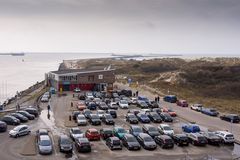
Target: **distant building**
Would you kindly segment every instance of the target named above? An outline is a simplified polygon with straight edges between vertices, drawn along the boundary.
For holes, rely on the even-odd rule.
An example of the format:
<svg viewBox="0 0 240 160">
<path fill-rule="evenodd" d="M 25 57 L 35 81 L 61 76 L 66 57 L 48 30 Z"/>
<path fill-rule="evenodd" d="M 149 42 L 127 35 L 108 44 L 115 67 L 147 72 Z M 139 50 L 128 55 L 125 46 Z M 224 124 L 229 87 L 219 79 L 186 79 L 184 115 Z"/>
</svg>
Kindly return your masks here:
<svg viewBox="0 0 240 160">
<path fill-rule="evenodd" d="M 82 90 L 90 90 L 101 91 L 112 90 L 113 86 L 113 84 L 115 81 L 115 69 L 111 69 L 110 67 L 107 67 L 103 69 L 72 69 L 66 70 L 52 71 L 47 74 L 46 79 L 49 86 L 53 87 L 58 91 L 72 91 L 76 88 L 80 88 Z"/>
</svg>

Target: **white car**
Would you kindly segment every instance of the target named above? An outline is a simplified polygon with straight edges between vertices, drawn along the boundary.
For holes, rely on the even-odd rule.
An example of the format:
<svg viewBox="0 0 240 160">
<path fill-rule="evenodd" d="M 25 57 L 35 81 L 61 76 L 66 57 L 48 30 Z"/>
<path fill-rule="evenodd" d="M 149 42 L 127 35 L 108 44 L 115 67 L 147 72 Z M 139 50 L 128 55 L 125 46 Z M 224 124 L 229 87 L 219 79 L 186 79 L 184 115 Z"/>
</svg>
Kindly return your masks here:
<svg viewBox="0 0 240 160">
<path fill-rule="evenodd" d="M 221 138 L 224 143 L 226 143 L 233 144 L 235 140 L 234 137 L 235 136 L 231 133 L 226 131 L 216 131 L 215 134 Z"/>
<path fill-rule="evenodd" d="M 125 100 L 120 100 L 119 103 L 119 107 L 123 109 L 128 109 L 129 107 L 128 102 Z"/>
<path fill-rule="evenodd" d="M 202 110 L 203 106 L 202 104 L 193 104 L 193 106 L 192 104 L 190 108 L 193 110 L 200 112 Z"/>
<path fill-rule="evenodd" d="M 97 113 L 97 114 L 100 118 L 101 119 L 105 113 L 106 112 L 102 110 L 98 110 Z"/>
<path fill-rule="evenodd" d="M 75 88 L 73 91 L 77 93 L 81 92 L 80 88 Z"/>
<path fill-rule="evenodd" d="M 41 102 L 48 102 L 49 101 L 49 97 L 47 95 L 43 95 L 41 99 Z"/>
<path fill-rule="evenodd" d="M 87 121 L 84 115 L 83 114 L 79 114 L 77 117 L 77 124 L 80 125 L 87 125 Z"/>
<path fill-rule="evenodd" d="M 167 124 L 160 124 L 158 128 L 159 132 L 162 134 L 169 135 L 173 135 L 174 134 L 174 130 Z"/>
<path fill-rule="evenodd" d="M 11 130 L 9 132 L 10 137 L 13 137 L 18 138 L 16 137 L 27 135 L 31 133 L 31 132 L 28 125 L 20 125 Z"/>
<path fill-rule="evenodd" d="M 111 102 L 109 105 L 109 109 L 113 109 L 117 110 L 119 106 L 116 102 Z"/>
<path fill-rule="evenodd" d="M 85 133 L 80 130 L 79 128 L 75 127 L 76 128 L 71 128 L 70 131 L 70 137 L 71 137 L 74 142 L 76 140 L 74 139 L 83 138 L 85 137 Z"/>
<path fill-rule="evenodd" d="M 99 103 L 103 101 L 99 98 L 94 98 L 93 101 L 94 102 L 98 105 L 101 104 Z"/>
<path fill-rule="evenodd" d="M 87 92 L 89 93 L 86 93 L 86 98 L 89 99 L 94 99 L 94 97 L 92 93 L 91 92 Z"/>
<path fill-rule="evenodd" d="M 137 98 L 136 97 L 132 97 L 130 101 L 130 103 L 136 105 L 137 103 Z"/>
</svg>

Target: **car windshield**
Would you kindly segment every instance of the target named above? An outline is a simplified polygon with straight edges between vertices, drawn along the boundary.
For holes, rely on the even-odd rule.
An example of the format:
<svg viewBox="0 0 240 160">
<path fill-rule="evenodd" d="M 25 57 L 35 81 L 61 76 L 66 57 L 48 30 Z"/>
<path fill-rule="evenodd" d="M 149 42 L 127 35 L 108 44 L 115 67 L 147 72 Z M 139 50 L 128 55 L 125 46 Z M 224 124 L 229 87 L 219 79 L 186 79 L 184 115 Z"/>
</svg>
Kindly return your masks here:
<svg viewBox="0 0 240 160">
<path fill-rule="evenodd" d="M 83 132 L 80 130 L 76 129 L 71 132 L 74 134 L 81 134 Z"/>
<path fill-rule="evenodd" d="M 128 137 L 127 140 L 129 142 L 137 142 L 137 140 L 133 137 Z"/>
<path fill-rule="evenodd" d="M 164 126 L 163 129 L 167 131 L 168 130 L 173 130 L 168 126 Z"/>
<path fill-rule="evenodd" d="M 141 114 L 141 118 L 148 118 L 148 116 L 144 114 Z"/>
<path fill-rule="evenodd" d="M 133 128 L 134 132 L 142 132 L 142 129 L 140 128 L 134 128 L 134 130 Z"/>
<path fill-rule="evenodd" d="M 112 119 L 112 116 L 110 115 L 106 115 L 104 116 L 108 119 Z"/>
<path fill-rule="evenodd" d="M 201 141 L 205 140 L 205 138 L 200 136 L 199 135 L 198 140 Z"/>
<path fill-rule="evenodd" d="M 208 136 L 216 136 L 214 133 L 210 132 L 208 132 Z"/>
<path fill-rule="evenodd" d="M 104 114 L 104 111 L 100 111 L 100 110 L 96 113 L 100 114 Z"/>
<path fill-rule="evenodd" d="M 164 114 L 165 117 L 170 118 L 172 117 L 168 114 Z"/>
<path fill-rule="evenodd" d="M 145 137 L 143 138 L 145 142 L 152 142 L 152 138 L 147 136 L 148 137 Z"/>
<path fill-rule="evenodd" d="M 112 134 L 112 131 L 110 130 L 105 130 L 104 133 L 107 134 Z"/>
<path fill-rule="evenodd" d="M 82 115 L 77 117 L 79 118 L 78 119 L 84 120 L 86 118 Z"/>
<path fill-rule="evenodd" d="M 149 131 L 152 132 L 154 132 L 158 130 L 154 127 L 149 127 Z"/>
<path fill-rule="evenodd" d="M 152 116 L 153 117 L 155 118 L 159 118 L 160 117 L 157 113 L 153 113 Z"/>
<path fill-rule="evenodd" d="M 231 134 L 226 135 L 227 138 L 231 138 L 235 137 Z"/>
<path fill-rule="evenodd" d="M 135 115 L 131 114 L 127 116 L 130 118 L 135 118 Z"/>
<path fill-rule="evenodd" d="M 70 140 L 66 138 L 62 138 L 61 140 L 61 144 L 67 144 L 65 145 L 71 144 L 71 141 Z"/>
<path fill-rule="evenodd" d="M 127 101 L 123 100 L 121 100 L 120 103 L 123 104 L 128 104 Z"/>
<path fill-rule="evenodd" d="M 210 109 L 211 112 L 218 112 L 214 109 Z"/>
<path fill-rule="evenodd" d="M 113 144 L 116 145 L 120 145 L 120 141 L 118 140 L 113 140 Z"/>
<path fill-rule="evenodd" d="M 18 126 L 16 127 L 12 130 L 16 131 L 20 130 L 22 127 L 23 126 Z"/>
<path fill-rule="evenodd" d="M 118 128 L 118 133 L 125 133 L 126 131 L 122 128 Z"/>
<path fill-rule="evenodd" d="M 97 115 L 92 115 L 92 117 L 91 115 L 92 119 L 99 119 L 99 116 Z"/>
<path fill-rule="evenodd" d="M 142 105 L 146 105 L 147 104 L 143 101 L 139 103 Z"/>
<path fill-rule="evenodd" d="M 40 145 L 43 146 L 50 146 L 51 144 L 52 143 L 48 140 L 42 140 L 41 142 L 40 140 Z"/>
</svg>

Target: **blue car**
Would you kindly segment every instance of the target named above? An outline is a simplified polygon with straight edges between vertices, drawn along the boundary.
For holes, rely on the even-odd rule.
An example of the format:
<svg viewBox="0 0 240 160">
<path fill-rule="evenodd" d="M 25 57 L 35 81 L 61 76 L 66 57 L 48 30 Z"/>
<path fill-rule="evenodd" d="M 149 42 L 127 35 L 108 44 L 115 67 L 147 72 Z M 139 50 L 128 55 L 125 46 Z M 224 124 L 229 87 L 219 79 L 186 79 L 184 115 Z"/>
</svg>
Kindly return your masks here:
<svg viewBox="0 0 240 160">
<path fill-rule="evenodd" d="M 137 116 L 138 120 L 143 123 L 150 123 L 150 119 L 149 118 L 146 114 L 142 113 L 138 113 Z"/>
<path fill-rule="evenodd" d="M 217 110 L 210 108 L 203 108 L 201 111 L 202 113 L 210 116 L 218 116 L 219 112 L 217 112 Z"/>
<path fill-rule="evenodd" d="M 167 102 L 174 103 L 178 102 L 177 101 L 177 97 L 174 95 L 168 95 L 164 97 L 163 100 Z"/>
<path fill-rule="evenodd" d="M 200 132 L 200 127 L 198 125 L 194 124 L 186 124 L 182 126 L 182 128 L 183 132 L 190 133 L 195 133 Z"/>
<path fill-rule="evenodd" d="M 96 110 L 97 108 L 97 107 L 96 103 L 92 102 L 89 102 L 87 108 L 91 110 Z"/>
<path fill-rule="evenodd" d="M 143 101 L 148 105 L 150 105 L 150 102 L 148 98 L 144 96 L 138 96 L 138 100 Z"/>
</svg>

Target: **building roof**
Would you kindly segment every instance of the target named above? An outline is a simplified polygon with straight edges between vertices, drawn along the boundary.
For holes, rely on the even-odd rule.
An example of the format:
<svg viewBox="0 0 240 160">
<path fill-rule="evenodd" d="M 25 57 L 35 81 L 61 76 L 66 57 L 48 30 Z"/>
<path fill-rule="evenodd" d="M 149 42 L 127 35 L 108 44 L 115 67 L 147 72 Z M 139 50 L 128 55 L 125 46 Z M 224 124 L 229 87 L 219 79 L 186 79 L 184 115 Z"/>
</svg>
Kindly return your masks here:
<svg viewBox="0 0 240 160">
<path fill-rule="evenodd" d="M 64 70 L 52 71 L 49 73 L 60 74 L 64 74 L 75 73 L 79 73 L 77 74 L 82 73 L 88 73 L 99 72 L 112 71 L 116 69 L 107 69 L 103 68 L 105 69 L 68 69 Z"/>
</svg>

